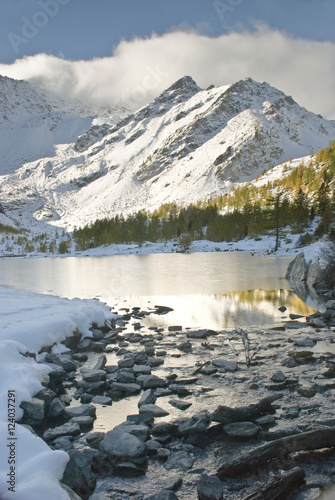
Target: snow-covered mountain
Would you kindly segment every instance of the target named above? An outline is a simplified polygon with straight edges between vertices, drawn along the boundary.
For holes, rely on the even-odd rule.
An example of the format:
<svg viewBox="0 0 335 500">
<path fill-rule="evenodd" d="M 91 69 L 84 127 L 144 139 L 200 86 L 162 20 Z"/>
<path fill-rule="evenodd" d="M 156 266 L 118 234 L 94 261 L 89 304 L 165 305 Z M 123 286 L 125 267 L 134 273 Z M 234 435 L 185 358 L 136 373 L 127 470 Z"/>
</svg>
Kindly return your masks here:
<svg viewBox="0 0 335 500">
<path fill-rule="evenodd" d="M 0 88 L 13 87 L 8 100 L 2 98 L 0 105 L 0 150 L 2 159 L 8 157 L 8 167 L 1 166 L 0 185 L 0 200 L 9 216 L 25 225 L 38 221 L 62 227 L 80 226 L 90 221 L 118 213 L 127 213 L 141 209 L 153 209 L 164 203 L 174 201 L 185 204 L 227 191 L 233 183 L 253 178 L 263 170 L 283 162 L 289 157 L 298 158 L 324 147 L 335 137 L 335 121 L 329 121 L 302 108 L 290 97 L 266 83 L 260 83 L 248 78 L 231 85 L 201 90 L 190 76 L 186 76 L 178 81 L 145 107 L 114 124 L 108 113 L 95 119 L 85 116 L 59 102 L 56 104 L 25 82 L 1 79 Z M 6 133 L 16 143 L 10 147 L 5 143 Z M 4 113 L 10 122 L 5 124 Z"/>
</svg>

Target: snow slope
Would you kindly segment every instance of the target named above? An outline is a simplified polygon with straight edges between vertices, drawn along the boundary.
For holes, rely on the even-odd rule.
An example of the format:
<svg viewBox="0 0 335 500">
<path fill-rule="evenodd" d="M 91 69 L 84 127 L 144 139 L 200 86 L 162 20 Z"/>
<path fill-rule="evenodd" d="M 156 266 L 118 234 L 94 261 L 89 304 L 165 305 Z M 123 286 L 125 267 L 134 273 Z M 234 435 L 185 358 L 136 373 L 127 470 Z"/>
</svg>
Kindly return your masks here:
<svg viewBox="0 0 335 500">
<path fill-rule="evenodd" d="M 0 441 L 1 448 L 0 459 L 0 500 L 46 500 L 69 500 L 69 495 L 58 485 L 69 458 L 64 451 L 52 451 L 44 441 L 19 424 L 15 424 L 16 450 L 15 464 L 16 478 L 16 492 L 8 491 L 7 476 L 9 472 L 8 456 L 9 450 L 7 446 L 9 441 L 7 405 L 8 391 L 15 392 L 16 417 L 19 422 L 24 411 L 19 407 L 22 401 L 30 401 L 32 396 L 42 389 L 41 381 L 43 375 L 49 371 L 47 366 L 37 362 L 31 357 L 23 357 L 24 352 L 38 353 L 43 346 L 55 344 L 53 350 L 57 353 L 67 349 L 59 343 L 78 329 L 84 336 L 91 336 L 89 329 L 93 322 L 102 326 L 105 318 L 115 317 L 106 306 L 95 300 L 84 301 L 77 299 L 69 300 L 43 295 L 10 290 L 0 287 L 1 316 L 0 321 Z"/>
<path fill-rule="evenodd" d="M 112 126 L 108 118 L 95 123 L 76 140 L 55 143 L 54 154 L 22 164 L 14 173 L 0 177 L 0 199 L 8 215 L 20 225 L 34 227 L 37 220 L 41 227 L 65 227 L 69 229 L 97 219 L 120 213 L 128 213 L 142 209 L 152 210 L 164 203 L 174 202 L 186 204 L 227 191 L 233 183 L 246 181 L 273 165 L 277 165 L 289 158 L 299 158 L 326 146 L 335 136 L 335 122 L 325 120 L 301 107 L 291 98 L 266 83 L 260 83 L 247 78 L 232 85 L 201 90 L 189 76 L 178 81 L 147 106 Z"/>
</svg>

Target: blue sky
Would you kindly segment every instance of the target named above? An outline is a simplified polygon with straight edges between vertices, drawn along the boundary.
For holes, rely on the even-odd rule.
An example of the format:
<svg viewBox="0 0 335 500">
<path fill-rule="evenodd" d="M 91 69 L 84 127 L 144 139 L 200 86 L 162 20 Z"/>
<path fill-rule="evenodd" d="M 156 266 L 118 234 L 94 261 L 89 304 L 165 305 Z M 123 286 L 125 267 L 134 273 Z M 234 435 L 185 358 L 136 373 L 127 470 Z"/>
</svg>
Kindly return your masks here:
<svg viewBox="0 0 335 500">
<path fill-rule="evenodd" d="M 180 28 L 192 28 L 201 33 L 216 37 L 234 28 L 251 27 L 254 20 L 261 21 L 273 28 L 277 28 L 299 37 L 322 41 L 335 41 L 335 0 L 168 0 L 0 0 L 0 63 L 11 63 L 18 58 L 43 52 L 57 56 L 61 54 L 68 59 L 87 59 L 110 56 L 115 46 L 123 39 L 131 39 L 135 36 L 142 37 L 149 36 L 154 32 L 160 34 Z"/>
<path fill-rule="evenodd" d="M 333 98 L 335 85 L 335 0 L 0 0 L 0 74 L 33 82 L 58 95 L 101 105 L 122 105 L 133 111 L 146 104 L 179 78 L 187 74 L 192 76 L 202 89 L 211 84 L 226 85 L 248 76 L 260 81 L 265 81 L 282 90 L 310 110 L 330 118 L 335 119 L 335 103 Z"/>
</svg>

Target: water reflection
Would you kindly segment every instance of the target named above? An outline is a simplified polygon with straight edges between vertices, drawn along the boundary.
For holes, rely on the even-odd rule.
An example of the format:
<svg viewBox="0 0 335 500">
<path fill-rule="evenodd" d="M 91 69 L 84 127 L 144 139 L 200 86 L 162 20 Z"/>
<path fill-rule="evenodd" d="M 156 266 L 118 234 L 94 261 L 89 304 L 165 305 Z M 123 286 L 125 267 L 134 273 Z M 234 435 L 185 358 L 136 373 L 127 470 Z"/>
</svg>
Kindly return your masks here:
<svg viewBox="0 0 335 500">
<path fill-rule="evenodd" d="M 143 310 L 150 310 L 156 305 L 166 305 L 174 309 L 165 316 L 149 315 L 145 322 L 147 326 L 163 327 L 173 324 L 194 328 L 208 328 L 217 330 L 239 326 L 272 324 L 288 317 L 289 313 L 304 315 L 312 314 L 317 308 L 322 307 L 322 303 L 310 298 L 311 305 L 309 305 L 291 290 L 285 289 L 268 290 L 257 289 L 221 294 L 210 294 L 206 295 L 200 294 L 173 296 L 154 296 L 140 297 L 132 296 L 116 298 L 113 304 L 115 308 L 140 306 Z M 287 307 L 285 314 L 277 310 L 283 305 Z"/>
</svg>

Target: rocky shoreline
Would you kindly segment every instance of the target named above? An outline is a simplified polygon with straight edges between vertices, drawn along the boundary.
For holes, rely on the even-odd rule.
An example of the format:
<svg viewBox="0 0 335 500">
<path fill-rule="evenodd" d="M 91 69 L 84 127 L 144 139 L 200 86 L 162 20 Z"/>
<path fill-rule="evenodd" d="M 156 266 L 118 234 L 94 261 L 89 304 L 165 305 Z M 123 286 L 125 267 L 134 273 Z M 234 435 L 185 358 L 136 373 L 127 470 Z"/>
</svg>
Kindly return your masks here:
<svg viewBox="0 0 335 500">
<path fill-rule="evenodd" d="M 160 315 L 169 313 L 169 309 L 161 305 L 146 311 L 136 308 L 118 311 L 118 319 L 102 328 L 92 328 L 92 337 L 82 339 L 78 333 L 63 342 L 69 350 L 63 354 L 46 353 L 43 362 L 50 366 L 52 372 L 42 380 L 44 388 L 29 402 L 21 403 L 25 413 L 22 422 L 43 438 L 51 448 L 64 450 L 71 456 L 62 481 L 71 499 L 158 500 L 222 499 L 266 498 L 266 496 L 249 496 L 273 480 L 284 479 L 293 468 L 299 467 L 300 480 L 288 485 L 293 499 L 304 500 L 320 498 L 323 490 L 335 482 L 335 455 L 332 447 L 314 451 L 289 449 L 285 454 L 278 448 L 278 455 L 261 467 L 244 473 L 224 477 L 217 472 L 246 452 L 267 443 L 319 429 L 335 429 L 335 420 L 333 416 L 335 379 L 335 301 L 328 301 L 325 313 L 317 313 L 307 318 L 292 315 L 283 308 L 282 324 L 250 328 L 245 332 L 239 329 L 216 332 L 211 330 L 192 330 L 179 325 L 172 325 L 164 330 L 159 326 L 147 326 L 146 319 L 154 314 L 158 325 Z M 114 423 L 114 407 L 124 407 L 124 419 Z M 137 413 L 126 414 L 129 403 L 137 405 Z"/>
</svg>

